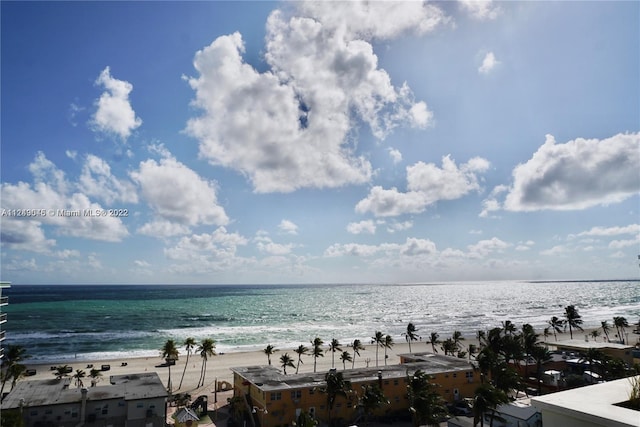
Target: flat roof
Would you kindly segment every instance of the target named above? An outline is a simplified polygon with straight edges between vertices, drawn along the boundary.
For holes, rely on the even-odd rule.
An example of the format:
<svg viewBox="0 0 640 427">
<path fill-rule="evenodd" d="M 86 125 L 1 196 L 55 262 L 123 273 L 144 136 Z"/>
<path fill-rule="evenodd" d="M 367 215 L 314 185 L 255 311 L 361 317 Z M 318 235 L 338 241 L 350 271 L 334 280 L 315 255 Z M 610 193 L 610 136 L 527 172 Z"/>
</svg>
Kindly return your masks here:
<svg viewBox="0 0 640 427">
<path fill-rule="evenodd" d="M 637 427 L 640 416 L 637 411 L 614 405 L 628 400 L 631 384 L 629 378 L 572 389 L 532 398 L 530 402 L 542 412 L 544 422 L 544 411 L 565 414 L 573 418 L 587 422 L 610 426 L 622 426 Z"/>
<path fill-rule="evenodd" d="M 384 366 L 341 370 L 336 371 L 343 374 L 345 380 L 355 383 L 360 382 L 376 381 L 381 373 L 383 380 L 403 378 L 419 370 L 429 375 L 468 371 L 473 369 L 472 365 L 464 359 L 427 353 L 421 356 L 422 361 Z M 326 372 L 295 374 L 284 375 L 277 367 L 266 365 L 239 367 L 230 368 L 234 372 L 265 391 L 306 388 L 324 385 Z"/>
<path fill-rule="evenodd" d="M 19 408 L 22 402 L 24 406 L 30 407 L 77 403 L 82 401 L 82 389 L 71 384 L 72 378 L 65 378 L 60 380 L 56 379 L 23 381 L 17 383 L 15 388 L 9 393 L 2 403 L 1 409 Z M 167 397 L 167 392 L 156 372 L 146 372 L 148 373 L 111 376 L 109 383 L 87 388 L 87 401 L 94 401 L 115 399 L 134 400 L 163 397 Z"/>
<path fill-rule="evenodd" d="M 553 342 L 547 342 L 548 345 L 558 348 L 568 348 L 578 350 L 588 350 L 589 348 L 602 349 L 610 349 L 625 350 L 634 348 L 633 346 L 616 343 L 606 342 L 588 341 L 576 339 L 568 340 Z"/>
</svg>

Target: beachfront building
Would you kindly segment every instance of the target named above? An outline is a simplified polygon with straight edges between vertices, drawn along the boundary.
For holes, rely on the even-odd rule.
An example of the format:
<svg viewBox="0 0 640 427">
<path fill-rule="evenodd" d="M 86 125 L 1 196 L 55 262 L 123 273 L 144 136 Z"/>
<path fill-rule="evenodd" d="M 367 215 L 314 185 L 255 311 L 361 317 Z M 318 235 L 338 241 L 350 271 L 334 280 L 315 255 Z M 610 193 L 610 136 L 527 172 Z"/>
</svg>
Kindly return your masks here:
<svg viewBox="0 0 640 427">
<path fill-rule="evenodd" d="M 345 380 L 351 383 L 352 392 L 346 398 L 338 396 L 330 415 L 327 400 L 327 393 L 322 392 L 326 386 L 325 376 L 326 372 L 285 375 L 274 366 L 257 366 L 232 368 L 234 376 L 234 397 L 246 398 L 246 409 L 252 414 L 251 421 L 254 425 L 267 427 L 290 426 L 303 411 L 314 418 L 325 421 L 329 419 L 352 423 L 357 422 L 363 415 L 357 405 L 365 385 L 378 384 L 389 403 L 378 410 L 374 415 L 389 418 L 399 417 L 409 418 L 408 377 L 419 370 L 427 373 L 445 401 L 450 402 L 473 396 L 474 390 L 479 384 L 479 376 L 465 359 L 428 353 L 421 356 L 419 361 L 414 361 L 388 366 L 340 370 Z M 401 359 L 408 360 L 410 355 L 402 355 Z"/>
<path fill-rule="evenodd" d="M 3 309 L 8 303 L 8 297 L 2 295 L 2 290 L 10 287 L 10 282 L 0 282 L 0 362 L 4 356 L 4 349 L 2 343 L 5 339 L 5 330 L 3 325 L 7 320 L 7 314 L 3 313 Z"/>
<path fill-rule="evenodd" d="M 574 339 L 547 343 L 549 347 L 554 348 L 559 352 L 564 352 L 567 357 L 579 357 L 579 353 L 585 354 L 590 349 L 596 349 L 609 357 L 622 360 L 631 366 L 634 364 L 632 350 L 634 350 L 633 346 L 623 344 L 608 342 L 596 342 L 587 338 L 583 340 Z"/>
<path fill-rule="evenodd" d="M 139 374 L 111 376 L 108 384 L 88 388 L 72 386 L 70 378 L 26 381 L 19 382 L 3 401 L 1 407 L 3 417 L 10 416 L 22 418 L 26 427 L 54 426 L 59 427 L 106 426 L 141 427 L 164 427 L 166 422 L 166 408 L 167 392 L 156 372 Z"/>
<path fill-rule="evenodd" d="M 632 386 L 631 379 L 625 378 L 619 380 L 577 388 L 532 398 L 531 402 L 541 413 L 544 427 L 637 427 L 640 422 L 640 412 L 619 405 L 629 400 L 629 395 Z"/>
</svg>

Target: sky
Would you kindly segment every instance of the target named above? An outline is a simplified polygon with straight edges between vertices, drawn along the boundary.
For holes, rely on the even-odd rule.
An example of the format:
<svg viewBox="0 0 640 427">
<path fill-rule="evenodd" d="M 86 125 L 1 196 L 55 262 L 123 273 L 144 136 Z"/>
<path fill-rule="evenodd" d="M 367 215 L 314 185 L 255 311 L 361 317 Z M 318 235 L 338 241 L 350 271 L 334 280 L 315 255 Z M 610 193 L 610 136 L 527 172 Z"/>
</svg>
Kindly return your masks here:
<svg viewBox="0 0 640 427">
<path fill-rule="evenodd" d="M 306 283 L 405 283 L 445 281 L 631 279 L 640 277 L 640 31 L 638 2 L 356 2 L 2 2 L 1 7 L 1 240 L 0 279 L 17 284 L 150 283 L 273 284 Z"/>
</svg>

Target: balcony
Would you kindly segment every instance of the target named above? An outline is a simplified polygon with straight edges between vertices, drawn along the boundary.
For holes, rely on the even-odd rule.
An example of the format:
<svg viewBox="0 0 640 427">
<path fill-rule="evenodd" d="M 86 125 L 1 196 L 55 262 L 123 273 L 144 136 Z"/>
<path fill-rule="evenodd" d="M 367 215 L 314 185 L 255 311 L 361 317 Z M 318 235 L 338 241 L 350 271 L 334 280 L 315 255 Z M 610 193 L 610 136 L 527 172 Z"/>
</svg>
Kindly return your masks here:
<svg viewBox="0 0 640 427">
<path fill-rule="evenodd" d="M 6 335 L 6 331 L 0 331 L 0 341 L 3 341 L 4 340 Z"/>
<path fill-rule="evenodd" d="M 9 297 L 5 296 L 6 297 L 0 297 L 0 306 L 3 306 L 8 304 Z"/>
<path fill-rule="evenodd" d="M 0 324 L 5 323 L 7 320 L 7 314 L 5 313 L 1 313 L 0 316 Z"/>
</svg>

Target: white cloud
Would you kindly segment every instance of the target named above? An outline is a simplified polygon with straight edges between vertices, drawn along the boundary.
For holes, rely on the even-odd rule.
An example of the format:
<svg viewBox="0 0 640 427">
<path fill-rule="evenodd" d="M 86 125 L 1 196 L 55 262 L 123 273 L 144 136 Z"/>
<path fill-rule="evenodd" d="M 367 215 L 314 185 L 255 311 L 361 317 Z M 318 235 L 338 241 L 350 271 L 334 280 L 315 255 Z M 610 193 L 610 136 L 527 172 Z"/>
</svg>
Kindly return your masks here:
<svg viewBox="0 0 640 427">
<path fill-rule="evenodd" d="M 626 247 L 637 246 L 640 242 L 640 235 L 638 235 L 635 239 L 625 240 L 615 240 L 611 241 L 608 245 L 609 249 L 621 249 Z"/>
<path fill-rule="evenodd" d="M 487 240 L 482 240 L 473 245 L 468 245 L 469 256 L 476 258 L 483 258 L 492 253 L 497 252 L 501 252 L 512 245 L 499 239 L 494 237 Z"/>
<path fill-rule="evenodd" d="M 349 233 L 354 234 L 361 234 L 365 233 L 368 234 L 375 234 L 376 230 L 376 224 L 371 220 L 364 220 L 366 221 L 355 222 L 349 223 L 346 228 Z"/>
<path fill-rule="evenodd" d="M 199 77 L 189 78 L 189 83 L 197 95 L 193 104 L 202 110 L 202 115 L 188 121 L 187 132 L 200 141 L 200 155 L 212 163 L 239 170 L 250 179 L 256 192 L 288 192 L 307 187 L 323 188 L 368 182 L 373 174 L 369 160 L 354 154 L 353 132 L 360 122 L 367 124 L 377 138 L 382 139 L 398 125 L 424 127 L 431 123 L 432 115 L 423 101 L 415 102 L 408 86 L 394 87 L 387 72 L 378 66 L 378 59 L 370 42 L 371 38 L 392 37 L 406 31 L 426 32 L 446 19 L 438 7 L 410 2 L 372 3 L 340 2 L 323 4 L 312 2 L 295 4 L 304 16 L 287 17 L 282 11 L 274 11 L 268 19 L 265 58 L 269 68 L 261 73 L 243 61 L 244 45 L 240 33 L 220 37 L 195 55 L 194 65 Z M 404 17 L 398 21 L 390 20 L 389 16 Z"/>
<path fill-rule="evenodd" d="M 412 228 L 413 226 L 413 221 L 410 221 L 396 222 L 395 221 L 388 224 L 387 231 L 390 233 L 398 232 L 400 231 L 404 231 Z"/>
<path fill-rule="evenodd" d="M 607 205 L 620 202 L 640 193 L 640 179 L 638 179 L 638 166 L 640 162 L 640 133 L 633 134 L 619 134 L 603 140 L 578 138 L 563 144 L 557 144 L 553 136 L 547 135 L 545 142 L 527 162 L 519 165 L 513 171 L 513 182 L 510 187 L 500 186 L 495 188 L 491 197 L 485 200 L 482 216 L 500 208 L 511 211 L 564 210 L 581 210 L 600 205 Z M 495 196 L 507 190 L 504 202 L 500 203 Z"/>
<path fill-rule="evenodd" d="M 549 249 L 545 250 L 544 250 L 540 252 L 541 255 L 550 256 L 556 256 L 565 254 L 568 252 L 568 248 L 566 246 L 562 245 L 557 245 Z"/>
<path fill-rule="evenodd" d="M 609 227 L 594 227 L 587 231 L 582 232 L 577 235 L 579 236 L 602 236 L 606 237 L 613 236 L 628 234 L 635 234 L 640 233 L 640 224 L 629 224 L 631 225 L 620 227 L 621 226 Z"/>
<path fill-rule="evenodd" d="M 215 185 L 202 179 L 197 173 L 172 157 L 162 158 L 159 163 L 151 158 L 140 163 L 139 169 L 130 173 L 131 178 L 140 186 L 142 196 L 151 207 L 161 220 L 175 222 L 184 226 L 192 226 L 202 224 L 224 225 L 228 223 L 228 218 L 224 210 L 217 202 Z"/>
<path fill-rule="evenodd" d="M 159 220 L 155 221 L 149 222 L 138 228 L 137 233 L 144 235 L 161 238 L 174 236 L 187 234 L 190 232 L 190 228 L 182 224 L 165 220 Z"/>
<path fill-rule="evenodd" d="M 432 163 L 427 164 L 420 162 L 407 167 L 407 192 L 403 193 L 394 188 L 386 190 L 378 186 L 372 188 L 366 198 L 358 202 L 355 209 L 359 213 L 371 212 L 377 216 L 395 216 L 407 213 L 419 213 L 424 211 L 426 207 L 442 200 L 451 200 L 459 198 L 473 191 L 481 190 L 478 180 L 478 175 L 488 169 L 490 164 L 487 160 L 477 157 L 459 166 L 448 156 L 444 156 L 442 160 L 442 169 Z"/>
<path fill-rule="evenodd" d="M 496 66 L 500 64 L 500 61 L 497 60 L 493 52 L 488 52 L 484 57 L 482 63 L 478 69 L 479 74 L 487 74 L 491 72 Z"/>
<path fill-rule="evenodd" d="M 394 164 L 399 164 L 402 160 L 402 154 L 399 150 L 390 147 L 388 150 L 390 156 Z"/>
<path fill-rule="evenodd" d="M 111 174 L 110 166 L 103 160 L 94 155 L 88 155 L 82 170 L 78 185 L 79 189 L 88 195 L 104 201 L 108 206 L 117 201 L 133 203 L 137 203 L 138 199 L 135 187 L 131 182 L 119 180 Z"/>
<path fill-rule="evenodd" d="M 459 0 L 460 5 L 462 9 L 470 15 L 473 19 L 482 20 L 492 20 L 496 18 L 501 13 L 501 9 L 497 6 L 495 6 L 494 2 L 490 0 Z"/>
<path fill-rule="evenodd" d="M 371 257 L 381 253 L 390 256 L 403 256 L 408 257 L 432 255 L 437 252 L 435 243 L 427 239 L 411 238 L 407 238 L 403 244 L 391 243 L 383 243 L 379 245 L 368 245 L 351 243 L 345 244 L 335 244 L 326 249 L 324 255 L 326 257 L 338 257 L 348 255 L 362 257 Z"/>
<path fill-rule="evenodd" d="M 103 87 L 106 90 L 96 102 L 97 109 L 92 118 L 91 124 L 96 130 L 107 133 L 114 134 L 124 140 L 128 139 L 132 132 L 142 124 L 142 120 L 136 116 L 134 111 L 129 101 L 129 95 L 134 87 L 128 82 L 113 78 L 110 74 L 110 68 L 106 67 L 101 73 L 95 83 Z"/>
<path fill-rule="evenodd" d="M 289 220 L 283 219 L 278 226 L 279 229 L 284 233 L 293 235 L 297 235 L 298 233 L 298 227 L 296 224 Z"/>
<path fill-rule="evenodd" d="M 261 252 L 267 253 L 271 255 L 280 256 L 290 254 L 294 246 L 293 244 L 281 244 L 273 242 L 271 238 L 264 236 L 258 235 L 255 239 L 257 249 Z"/>
</svg>

